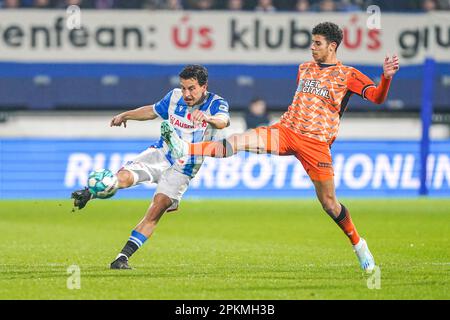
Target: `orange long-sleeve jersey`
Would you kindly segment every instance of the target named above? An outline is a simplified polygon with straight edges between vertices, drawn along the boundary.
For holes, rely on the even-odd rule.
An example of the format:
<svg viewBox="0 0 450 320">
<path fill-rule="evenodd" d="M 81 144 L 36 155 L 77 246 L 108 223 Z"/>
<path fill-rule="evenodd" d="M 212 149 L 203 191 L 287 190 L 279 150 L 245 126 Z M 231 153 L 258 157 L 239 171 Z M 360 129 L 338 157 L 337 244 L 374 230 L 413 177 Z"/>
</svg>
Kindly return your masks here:
<svg viewBox="0 0 450 320">
<path fill-rule="evenodd" d="M 378 104 L 382 103 L 386 98 L 389 88 L 391 79 L 386 79 L 382 74 L 379 86 L 375 86 L 372 80 L 355 68 L 343 65 L 339 62 L 333 65 L 328 65 L 318 64 L 314 62 L 308 62 L 300 65 L 297 78 L 297 89 L 292 103 L 280 119 L 280 123 L 297 133 L 303 135 L 331 144 L 336 138 L 338 131 L 341 117 L 346 109 L 349 99 L 352 94 L 358 94 L 363 98 Z"/>
</svg>

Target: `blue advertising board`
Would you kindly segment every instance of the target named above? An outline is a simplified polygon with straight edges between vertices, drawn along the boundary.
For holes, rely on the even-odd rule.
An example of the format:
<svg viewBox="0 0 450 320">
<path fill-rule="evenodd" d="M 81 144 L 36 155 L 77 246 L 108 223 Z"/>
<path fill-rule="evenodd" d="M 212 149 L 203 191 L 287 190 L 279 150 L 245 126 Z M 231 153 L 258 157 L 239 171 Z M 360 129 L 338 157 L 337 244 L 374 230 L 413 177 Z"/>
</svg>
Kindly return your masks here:
<svg viewBox="0 0 450 320">
<path fill-rule="evenodd" d="M 109 168 L 116 172 L 121 166 L 151 145 L 152 140 L 101 139 L 15 139 L 0 139 L 0 199 L 68 199 L 72 191 L 85 185 L 89 172 L 95 168 Z M 338 197 L 400 197 L 417 196 L 420 183 L 420 141 L 338 141 L 332 146 L 333 162 Z M 293 156 L 283 157 L 268 155 L 259 155 L 242 152 L 230 158 L 221 159 L 207 158 L 198 174 L 192 181 L 186 196 L 191 198 L 302 197 L 315 196 L 312 184 L 299 162 Z M 431 196 L 450 196 L 450 141 L 437 141 L 431 143 L 428 161 L 428 185 Z M 135 187 L 117 192 L 116 198 L 152 198 L 155 184 Z"/>
</svg>

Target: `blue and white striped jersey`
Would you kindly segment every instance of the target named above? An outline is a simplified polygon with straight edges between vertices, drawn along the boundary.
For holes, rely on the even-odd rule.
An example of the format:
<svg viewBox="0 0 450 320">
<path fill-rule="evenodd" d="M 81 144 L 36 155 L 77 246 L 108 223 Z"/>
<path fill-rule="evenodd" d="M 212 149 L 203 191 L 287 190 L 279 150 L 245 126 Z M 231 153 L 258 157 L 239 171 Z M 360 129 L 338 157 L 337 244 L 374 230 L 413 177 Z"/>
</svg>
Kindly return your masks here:
<svg viewBox="0 0 450 320">
<path fill-rule="evenodd" d="M 181 89 L 178 88 L 171 91 L 161 100 L 154 105 L 154 110 L 157 115 L 165 120 L 169 120 L 172 125 L 180 137 L 184 140 L 191 143 L 223 139 L 224 135 L 219 132 L 223 130 L 215 129 L 205 121 L 201 124 L 194 125 L 190 114 L 197 109 L 209 116 L 222 116 L 226 121 L 230 121 L 229 114 L 229 105 L 222 97 L 210 92 L 206 92 L 206 98 L 202 104 L 191 107 L 188 106 L 183 99 Z M 191 156 L 176 160 L 170 156 L 169 149 L 161 137 L 158 142 L 151 147 L 162 148 L 168 161 L 179 171 L 193 178 L 200 168 L 203 161 L 203 157 L 197 156 Z"/>
</svg>

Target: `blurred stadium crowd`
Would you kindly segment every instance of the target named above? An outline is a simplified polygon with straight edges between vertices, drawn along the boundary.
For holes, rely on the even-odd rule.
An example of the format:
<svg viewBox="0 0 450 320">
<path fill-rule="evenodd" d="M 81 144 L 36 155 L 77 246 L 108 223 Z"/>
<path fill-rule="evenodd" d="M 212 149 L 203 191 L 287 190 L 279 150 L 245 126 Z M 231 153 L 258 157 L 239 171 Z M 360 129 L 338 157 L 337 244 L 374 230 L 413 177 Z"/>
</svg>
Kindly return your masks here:
<svg viewBox="0 0 450 320">
<path fill-rule="evenodd" d="M 70 5 L 77 5 L 82 8 L 91 9 L 130 9 L 173 10 L 240 10 L 273 12 L 278 11 L 317 12 L 328 12 L 339 11 L 343 12 L 364 10 L 370 5 L 378 5 L 383 11 L 402 12 L 425 12 L 437 10 L 450 10 L 450 0 L 339 0 L 236 0 L 0 0 L 0 8 L 42 8 L 46 9 L 57 8 L 64 8 Z"/>
</svg>

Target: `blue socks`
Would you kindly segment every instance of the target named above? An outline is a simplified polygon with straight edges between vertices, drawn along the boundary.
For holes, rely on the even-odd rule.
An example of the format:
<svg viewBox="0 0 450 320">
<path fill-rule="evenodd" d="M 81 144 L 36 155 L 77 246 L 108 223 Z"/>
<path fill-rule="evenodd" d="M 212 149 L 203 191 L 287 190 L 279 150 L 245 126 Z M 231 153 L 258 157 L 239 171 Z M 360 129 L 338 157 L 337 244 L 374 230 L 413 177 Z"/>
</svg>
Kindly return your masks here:
<svg viewBox="0 0 450 320">
<path fill-rule="evenodd" d="M 148 239 L 144 235 L 140 233 L 135 230 L 133 230 L 128 240 L 128 241 L 116 259 L 122 256 L 126 256 L 126 259 L 130 258 L 145 242 Z"/>
</svg>

